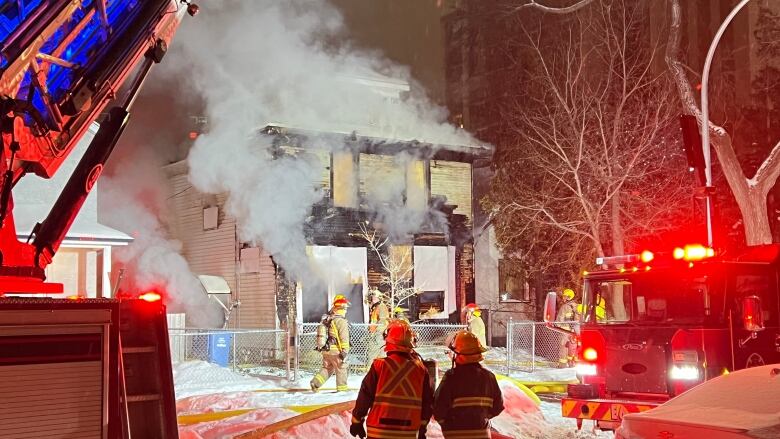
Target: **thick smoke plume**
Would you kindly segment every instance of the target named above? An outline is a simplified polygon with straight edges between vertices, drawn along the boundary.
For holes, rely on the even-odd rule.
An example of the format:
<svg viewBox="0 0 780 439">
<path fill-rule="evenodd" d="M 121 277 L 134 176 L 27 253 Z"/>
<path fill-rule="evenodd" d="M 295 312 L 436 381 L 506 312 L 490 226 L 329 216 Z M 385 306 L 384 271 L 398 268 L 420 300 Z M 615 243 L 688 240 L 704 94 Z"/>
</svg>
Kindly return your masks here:
<svg viewBox="0 0 780 439">
<path fill-rule="evenodd" d="M 118 247 L 114 250 L 117 259 L 126 271 L 119 289 L 136 293 L 154 289 L 163 294 L 170 312 L 186 312 L 189 325 L 200 327 L 221 326 L 224 318 L 222 313 L 205 293 L 199 281 L 191 272 L 187 262 L 180 253 L 181 243 L 169 239 L 161 213 L 165 211 L 165 184 L 160 173 L 160 157 L 147 150 L 135 149 L 123 161 L 122 171 L 115 175 L 102 178 L 99 184 L 101 222 L 130 234 L 135 240 L 126 247 Z"/>
<path fill-rule="evenodd" d="M 446 112 L 422 96 L 408 92 L 411 79 L 406 69 L 390 63 L 377 54 L 353 50 L 345 40 L 346 31 L 339 12 L 323 0 L 265 0 L 261 1 L 215 1 L 204 3 L 201 13 L 178 33 L 168 64 L 174 64 L 174 74 L 206 100 L 209 131 L 198 138 L 189 156 L 190 180 L 199 191 L 210 193 L 228 192 L 227 212 L 238 219 L 242 241 L 261 243 L 288 272 L 298 279 L 308 276 L 303 222 L 321 196 L 316 185 L 318 168 L 312 163 L 293 158 L 275 159 L 269 150 L 270 141 L 252 134 L 270 123 L 320 132 L 342 132 L 380 138 L 454 145 L 474 145 L 474 139 L 446 122 Z M 397 213 L 381 218 L 395 230 L 412 232 L 420 226 L 425 215 Z M 396 201 L 405 181 L 386 181 L 387 196 Z M 323 143 L 318 139 L 318 146 L 334 150 L 345 148 L 343 144 Z M 376 204 L 397 206 L 379 199 Z"/>
</svg>

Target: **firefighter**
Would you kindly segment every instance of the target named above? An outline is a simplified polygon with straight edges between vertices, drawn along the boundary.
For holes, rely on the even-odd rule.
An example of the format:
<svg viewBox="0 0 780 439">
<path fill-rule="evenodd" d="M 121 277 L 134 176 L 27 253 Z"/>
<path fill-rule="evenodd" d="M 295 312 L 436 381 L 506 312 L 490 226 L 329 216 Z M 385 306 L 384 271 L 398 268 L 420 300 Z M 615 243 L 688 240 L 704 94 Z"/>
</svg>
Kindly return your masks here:
<svg viewBox="0 0 780 439">
<path fill-rule="evenodd" d="M 397 305 L 394 309 L 394 317 L 395 319 L 404 321 L 408 323 L 410 323 L 406 313 L 408 310 Z"/>
<path fill-rule="evenodd" d="M 581 312 L 582 306 L 577 304 L 575 300 L 575 292 L 571 289 L 567 288 L 562 291 L 561 296 L 563 302 L 558 310 L 557 319 L 560 322 L 573 322 L 578 320 L 578 316 Z M 576 361 L 576 338 L 572 335 L 562 334 L 559 351 L 559 362 L 558 366 L 562 368 L 568 367 L 572 367 Z M 559 325 L 565 329 L 574 332 L 574 327 L 570 325 Z"/>
<path fill-rule="evenodd" d="M 435 393 L 434 402 L 434 417 L 440 425 L 445 439 L 489 439 L 491 435 L 489 421 L 504 410 L 502 394 L 494 374 L 483 367 L 480 362 L 486 349 L 474 334 L 465 330 L 457 332 L 447 348 L 454 353 L 453 368 L 446 372 Z"/>
<path fill-rule="evenodd" d="M 604 298 L 598 293 L 594 302 L 596 303 L 595 310 L 595 316 L 597 322 L 601 322 L 606 320 L 606 303 Z M 576 307 L 578 317 L 583 314 L 583 305 L 579 303 Z"/>
<path fill-rule="evenodd" d="M 426 367 L 418 354 L 414 351 L 416 339 L 409 322 L 394 319 L 389 322 L 384 334 L 386 357 L 375 359 L 362 382 L 352 415 L 351 434 L 360 438 L 379 439 L 383 438 L 396 439 L 424 439 L 432 412 L 433 392 Z M 368 430 L 363 426 L 364 420 Z"/>
<path fill-rule="evenodd" d="M 375 288 L 370 291 L 368 296 L 370 305 L 369 314 L 369 327 L 368 325 L 369 336 L 367 346 L 367 364 L 371 364 L 375 358 L 379 357 L 381 353 L 381 348 L 383 344 L 383 334 L 390 316 L 389 308 L 383 300 L 382 293 Z"/>
<path fill-rule="evenodd" d="M 344 391 L 348 390 L 347 382 L 348 372 L 348 366 L 346 359 L 350 348 L 349 341 L 349 326 L 346 317 L 347 308 L 350 306 L 350 302 L 342 295 L 337 295 L 334 299 L 332 307 L 330 311 L 330 320 L 328 333 L 330 346 L 328 350 L 322 352 L 323 366 L 319 373 L 314 376 L 309 384 L 315 393 L 328 380 L 331 375 L 336 375 L 336 385 L 337 391 Z"/>
<path fill-rule="evenodd" d="M 467 305 L 464 311 L 466 315 L 467 326 L 467 330 L 476 336 L 483 347 L 487 347 L 485 325 L 481 317 L 481 310 L 476 304 L 472 303 Z"/>
</svg>

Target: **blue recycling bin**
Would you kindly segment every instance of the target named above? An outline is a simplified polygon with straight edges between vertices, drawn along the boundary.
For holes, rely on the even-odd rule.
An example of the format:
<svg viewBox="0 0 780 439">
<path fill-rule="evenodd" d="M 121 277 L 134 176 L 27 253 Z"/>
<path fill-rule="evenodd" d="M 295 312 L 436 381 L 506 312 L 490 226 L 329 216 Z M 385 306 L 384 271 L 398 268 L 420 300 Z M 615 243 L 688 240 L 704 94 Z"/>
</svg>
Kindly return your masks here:
<svg viewBox="0 0 780 439">
<path fill-rule="evenodd" d="M 208 346 L 209 362 L 225 367 L 229 366 L 230 353 L 232 341 L 232 334 L 228 332 L 217 332 L 209 335 L 209 342 Z"/>
</svg>

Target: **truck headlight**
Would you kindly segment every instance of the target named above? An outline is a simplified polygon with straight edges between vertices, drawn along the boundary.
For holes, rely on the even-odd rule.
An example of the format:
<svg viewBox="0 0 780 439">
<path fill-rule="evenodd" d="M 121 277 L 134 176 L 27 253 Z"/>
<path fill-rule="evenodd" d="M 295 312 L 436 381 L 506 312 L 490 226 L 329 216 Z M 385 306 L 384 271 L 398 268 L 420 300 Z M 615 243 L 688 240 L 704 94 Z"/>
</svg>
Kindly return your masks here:
<svg viewBox="0 0 780 439">
<path fill-rule="evenodd" d="M 698 380 L 700 376 L 699 368 L 694 365 L 683 365 L 673 365 L 670 371 L 670 375 L 671 379 L 676 380 Z"/>
<path fill-rule="evenodd" d="M 597 374 L 597 368 L 596 364 L 586 363 L 580 363 L 582 362 L 576 364 L 575 370 L 577 375 L 588 376 L 592 376 Z"/>
</svg>

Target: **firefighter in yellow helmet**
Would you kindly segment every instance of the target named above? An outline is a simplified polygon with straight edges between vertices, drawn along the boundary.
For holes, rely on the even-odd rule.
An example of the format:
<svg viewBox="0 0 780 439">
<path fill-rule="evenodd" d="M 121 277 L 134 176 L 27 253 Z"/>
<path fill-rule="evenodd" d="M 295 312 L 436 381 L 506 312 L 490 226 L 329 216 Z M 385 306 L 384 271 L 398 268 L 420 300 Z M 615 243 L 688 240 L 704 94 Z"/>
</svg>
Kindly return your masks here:
<svg viewBox="0 0 780 439">
<path fill-rule="evenodd" d="M 331 376 L 335 374 L 336 380 L 337 391 L 344 391 L 348 390 L 347 380 L 348 376 L 348 364 L 346 360 L 350 348 L 349 331 L 349 325 L 346 319 L 346 312 L 351 303 L 342 295 L 337 295 L 334 299 L 332 307 L 326 319 L 328 326 L 328 338 L 329 346 L 328 350 L 322 352 L 323 365 L 321 370 L 313 377 L 310 383 L 311 388 L 315 393 Z"/>
<path fill-rule="evenodd" d="M 460 439 L 489 439 L 491 435 L 489 421 L 504 410 L 502 394 L 494 374 L 483 367 L 480 363 L 484 358 L 483 354 L 486 350 L 474 334 L 465 330 L 457 332 L 448 347 L 454 354 L 454 367 L 446 372 L 435 393 L 434 402 L 434 417 L 441 426 L 445 439 L 455 438 Z"/>
<path fill-rule="evenodd" d="M 576 303 L 575 298 L 575 293 L 571 288 L 566 288 L 561 293 L 562 303 L 557 312 L 557 320 L 560 322 L 573 322 L 578 320 L 581 306 Z M 573 367 L 576 360 L 576 338 L 566 334 L 561 334 L 559 353 L 559 367 Z M 563 328 L 573 332 L 575 328 L 571 325 L 559 325 Z"/>
<path fill-rule="evenodd" d="M 384 334 L 386 357 L 374 360 L 367 374 L 364 378 L 352 414 L 352 423 L 350 427 L 350 434 L 361 438 L 424 439 L 432 411 L 433 391 L 427 370 L 420 357 L 414 350 L 417 338 L 408 322 L 393 319 L 389 322 Z"/>
<path fill-rule="evenodd" d="M 368 293 L 369 305 L 369 324 L 368 328 L 369 334 L 367 342 L 367 364 L 371 364 L 375 358 L 379 357 L 381 353 L 381 348 L 383 344 L 383 334 L 388 322 L 390 318 L 390 313 L 388 305 L 384 302 L 382 293 L 375 287 Z"/>
<path fill-rule="evenodd" d="M 595 303 L 594 310 L 595 317 L 597 322 L 601 322 L 606 320 L 606 302 L 603 296 L 597 293 L 594 303 Z M 577 312 L 579 315 L 583 315 L 583 305 L 579 304 L 577 307 Z M 586 315 L 586 319 L 588 318 Z"/>
<path fill-rule="evenodd" d="M 476 304 L 472 303 L 466 306 L 464 310 L 466 316 L 467 326 L 467 330 L 476 336 L 483 347 L 487 347 L 486 338 L 486 332 L 485 325 L 481 317 L 481 310 Z"/>
<path fill-rule="evenodd" d="M 410 323 L 406 313 L 408 310 L 397 305 L 394 309 L 394 318 L 398 320 L 407 321 L 405 322 Z"/>
</svg>

